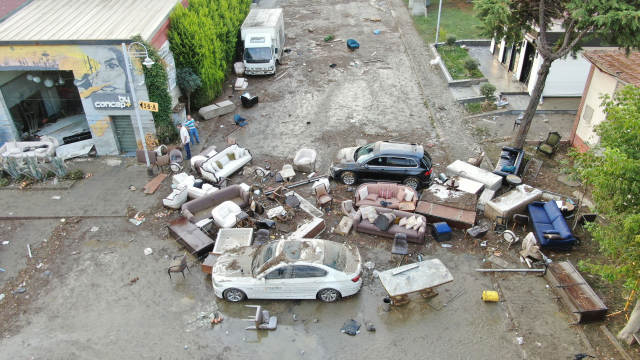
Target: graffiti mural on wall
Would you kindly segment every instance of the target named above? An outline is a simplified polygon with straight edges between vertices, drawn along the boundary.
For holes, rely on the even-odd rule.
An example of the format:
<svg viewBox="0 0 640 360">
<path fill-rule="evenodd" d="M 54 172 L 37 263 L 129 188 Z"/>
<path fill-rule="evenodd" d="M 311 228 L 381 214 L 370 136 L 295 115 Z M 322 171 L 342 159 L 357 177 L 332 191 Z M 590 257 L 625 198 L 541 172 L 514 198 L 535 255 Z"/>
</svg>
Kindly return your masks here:
<svg viewBox="0 0 640 360">
<path fill-rule="evenodd" d="M 156 134 L 148 133 L 145 136 L 145 140 L 147 149 L 152 150 L 157 148 L 160 144 Z M 138 149 L 143 149 L 142 141 L 139 138 L 137 141 Z"/>
<path fill-rule="evenodd" d="M 102 137 L 105 133 L 106 131 L 109 127 L 109 120 L 107 119 L 101 119 L 103 120 L 99 120 L 92 124 L 90 126 L 93 131 L 93 134 L 97 137 Z"/>
<path fill-rule="evenodd" d="M 20 71 L 39 70 L 72 70 L 75 78 L 74 83 L 79 89 L 81 98 L 86 98 L 95 93 L 130 93 L 129 85 L 126 80 L 124 55 L 120 46 L 116 45 L 66 45 L 52 46 L 12 46 L 0 47 L 0 70 L 16 70 Z"/>
</svg>

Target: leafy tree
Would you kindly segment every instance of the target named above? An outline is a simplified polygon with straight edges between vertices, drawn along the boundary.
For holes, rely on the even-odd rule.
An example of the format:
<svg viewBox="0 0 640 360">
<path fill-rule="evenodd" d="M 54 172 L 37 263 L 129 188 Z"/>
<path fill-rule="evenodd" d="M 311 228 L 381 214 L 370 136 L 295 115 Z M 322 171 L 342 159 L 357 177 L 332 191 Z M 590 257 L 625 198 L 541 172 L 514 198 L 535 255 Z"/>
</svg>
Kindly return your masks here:
<svg viewBox="0 0 640 360">
<path fill-rule="evenodd" d="M 599 242 L 601 252 L 611 259 L 611 262 L 599 263 L 588 260 L 579 263 L 584 269 L 599 274 L 608 281 L 623 280 L 628 288 L 639 290 L 638 283 L 640 276 L 640 151 L 638 147 L 640 143 L 640 89 L 630 85 L 620 90 L 611 98 L 604 94 L 602 104 L 608 119 L 595 127 L 595 132 L 600 138 L 599 148 L 595 148 L 584 153 L 575 152 L 571 155 L 575 158 L 574 169 L 584 181 L 592 186 L 592 196 L 598 212 L 607 219 L 608 224 L 592 223 L 589 227 L 594 240 Z M 640 298 L 630 317 L 627 325 L 618 334 L 618 338 L 629 341 L 634 333 L 640 329 Z"/>
<path fill-rule="evenodd" d="M 490 102 L 495 100 L 495 98 L 494 94 L 496 90 L 497 89 L 495 85 L 494 85 L 490 83 L 486 82 L 481 84 L 480 88 L 480 92 L 484 97 L 485 95 L 485 101 Z"/>
<path fill-rule="evenodd" d="M 177 69 L 177 83 L 183 93 L 187 94 L 187 111 L 190 115 L 190 102 L 191 94 L 202 85 L 202 81 L 198 75 L 194 73 L 191 68 L 185 68 L 183 69 Z"/>
<path fill-rule="evenodd" d="M 632 48 L 639 48 L 640 38 L 637 33 L 640 28 L 640 0 L 475 0 L 475 8 L 482 23 L 481 27 L 483 34 L 500 40 L 504 38 L 507 43 L 521 42 L 524 33 L 533 29 L 538 32 L 538 38 L 534 46 L 543 59 L 533 91 L 513 147 L 523 148 L 536 109 L 542 94 L 551 65 L 556 60 L 571 54 L 575 56 L 582 43 L 595 37 L 599 38 L 609 44 L 614 44 L 624 48 L 628 51 Z M 566 34 L 554 44 L 547 42 L 547 34 L 554 22 L 559 22 Z"/>
<path fill-rule="evenodd" d="M 467 58 L 464 63 L 464 67 L 467 71 L 470 76 L 472 75 L 473 71 L 478 69 L 479 68 L 479 64 L 478 60 L 471 58 Z"/>
<path fill-rule="evenodd" d="M 446 38 L 446 42 L 445 42 L 447 46 L 454 46 L 456 44 L 456 40 L 457 40 L 455 36 L 450 36 Z"/>
<path fill-rule="evenodd" d="M 184 8 L 178 3 L 170 16 L 171 22 L 171 28 L 168 34 L 177 68 L 190 68 L 202 79 L 202 84 L 193 94 L 193 102 L 196 107 L 206 106 L 213 102 L 217 96 L 221 94 L 226 76 L 234 59 L 239 29 L 249 11 L 252 0 L 190 0 L 189 7 Z"/>
</svg>

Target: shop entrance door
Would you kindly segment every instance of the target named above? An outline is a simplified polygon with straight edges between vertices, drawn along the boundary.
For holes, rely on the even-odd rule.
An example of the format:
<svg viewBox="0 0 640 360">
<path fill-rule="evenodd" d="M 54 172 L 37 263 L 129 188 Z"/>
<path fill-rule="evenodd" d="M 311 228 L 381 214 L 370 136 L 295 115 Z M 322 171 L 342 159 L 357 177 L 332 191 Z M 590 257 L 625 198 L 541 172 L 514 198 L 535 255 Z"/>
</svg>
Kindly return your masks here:
<svg viewBox="0 0 640 360">
<path fill-rule="evenodd" d="M 114 126 L 116 137 L 117 137 L 121 152 L 130 152 L 134 151 L 138 148 L 134 131 L 130 116 L 112 116 L 111 118 Z"/>
</svg>

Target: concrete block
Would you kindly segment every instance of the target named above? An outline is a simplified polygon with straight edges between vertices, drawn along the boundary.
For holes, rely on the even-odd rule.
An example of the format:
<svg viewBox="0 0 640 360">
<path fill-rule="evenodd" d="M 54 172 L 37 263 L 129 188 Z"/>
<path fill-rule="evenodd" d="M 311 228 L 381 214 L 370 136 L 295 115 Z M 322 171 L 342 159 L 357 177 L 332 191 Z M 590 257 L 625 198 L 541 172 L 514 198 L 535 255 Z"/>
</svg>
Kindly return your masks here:
<svg viewBox="0 0 640 360">
<path fill-rule="evenodd" d="M 489 201 L 485 205 L 485 215 L 488 219 L 495 220 L 497 216 L 507 217 L 511 223 L 513 215 L 526 213 L 527 209 L 526 210 L 527 205 L 535 201 L 539 201 L 542 197 L 543 192 L 526 184 L 517 186 L 515 189 L 508 192 L 499 197 Z"/>
<path fill-rule="evenodd" d="M 218 112 L 218 116 L 224 115 L 234 111 L 236 107 L 235 103 L 227 100 L 214 104 L 217 105 L 219 109 Z"/>
<path fill-rule="evenodd" d="M 495 195 L 495 191 L 487 189 L 485 189 L 478 200 L 476 208 L 478 210 L 484 211 L 485 209 L 485 205 L 488 201 L 492 200 Z"/>
<path fill-rule="evenodd" d="M 426 15 L 426 13 L 425 0 L 413 0 L 412 16 L 422 16 Z"/>
<path fill-rule="evenodd" d="M 475 211 L 477 202 L 477 196 L 463 191 L 449 189 L 442 185 L 434 184 L 430 187 L 422 191 L 421 201 L 426 201 L 435 204 L 442 205 L 464 210 Z"/>
<path fill-rule="evenodd" d="M 200 116 L 201 116 L 206 120 L 216 117 L 219 115 L 219 108 L 216 104 L 212 104 L 212 105 L 207 106 L 200 109 L 199 112 Z"/>
<path fill-rule="evenodd" d="M 474 180 L 464 178 L 464 177 L 457 176 L 452 178 L 459 182 L 459 187 L 456 189 L 476 196 L 476 198 L 481 194 L 484 189 L 485 185 L 481 183 Z"/>
<path fill-rule="evenodd" d="M 353 226 L 354 222 L 355 221 L 351 218 L 346 216 L 344 216 L 334 231 L 334 233 L 345 236 L 347 236 L 350 232 Z"/>
<path fill-rule="evenodd" d="M 451 177 L 456 175 L 462 177 L 479 182 L 485 185 L 485 188 L 496 191 L 502 186 L 503 178 L 500 176 L 486 170 L 474 166 L 460 160 L 456 160 L 455 162 L 447 166 L 446 173 L 447 176 Z"/>
</svg>

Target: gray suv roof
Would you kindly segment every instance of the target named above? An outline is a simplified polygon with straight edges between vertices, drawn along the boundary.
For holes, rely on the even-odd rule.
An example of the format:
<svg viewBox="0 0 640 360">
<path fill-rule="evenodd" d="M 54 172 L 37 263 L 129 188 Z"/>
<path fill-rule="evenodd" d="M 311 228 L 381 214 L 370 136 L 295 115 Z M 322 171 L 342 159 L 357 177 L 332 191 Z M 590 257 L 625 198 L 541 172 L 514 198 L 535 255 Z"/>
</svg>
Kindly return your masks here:
<svg viewBox="0 0 640 360">
<path fill-rule="evenodd" d="M 392 156 L 397 155 L 413 157 L 417 159 L 421 159 L 424 155 L 424 150 L 423 146 L 415 144 L 400 143 L 384 141 L 379 141 L 375 143 L 373 154 L 376 155 L 388 155 Z"/>
</svg>

